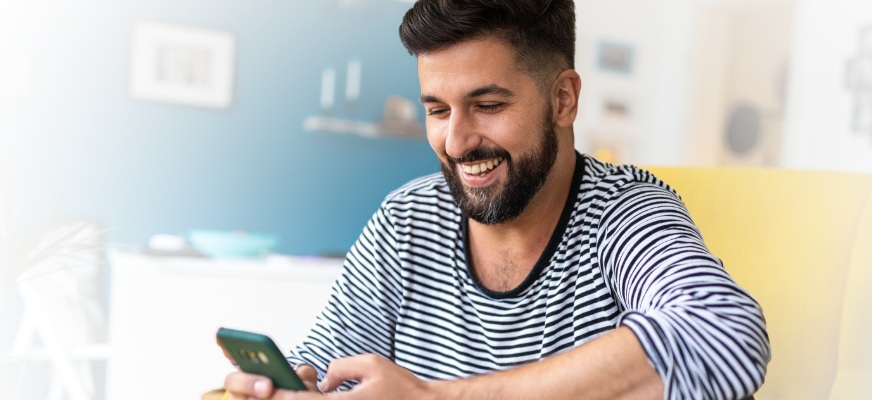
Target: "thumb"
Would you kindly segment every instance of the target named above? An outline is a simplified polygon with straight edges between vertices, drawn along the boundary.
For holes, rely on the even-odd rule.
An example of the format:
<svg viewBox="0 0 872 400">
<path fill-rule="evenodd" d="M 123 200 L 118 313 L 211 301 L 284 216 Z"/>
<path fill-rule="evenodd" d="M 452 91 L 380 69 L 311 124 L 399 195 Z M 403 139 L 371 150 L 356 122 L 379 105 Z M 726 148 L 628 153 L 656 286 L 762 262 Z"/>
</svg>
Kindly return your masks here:
<svg viewBox="0 0 872 400">
<path fill-rule="evenodd" d="M 299 377 L 304 383 L 308 390 L 317 392 L 317 372 L 312 366 L 305 364 L 300 364 L 295 370 L 295 371 Z"/>
<path fill-rule="evenodd" d="M 253 383 L 252 388 L 255 394 L 256 395 L 261 398 L 267 398 L 272 395 L 273 391 L 272 383 L 270 379 L 258 379 Z"/>
</svg>

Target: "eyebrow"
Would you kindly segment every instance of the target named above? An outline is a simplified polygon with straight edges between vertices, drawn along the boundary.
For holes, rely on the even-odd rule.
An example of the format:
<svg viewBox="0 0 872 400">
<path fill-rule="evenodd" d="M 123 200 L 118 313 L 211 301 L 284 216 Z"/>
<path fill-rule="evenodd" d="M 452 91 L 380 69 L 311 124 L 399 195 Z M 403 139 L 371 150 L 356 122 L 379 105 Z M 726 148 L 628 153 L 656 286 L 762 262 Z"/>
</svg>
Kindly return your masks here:
<svg viewBox="0 0 872 400">
<path fill-rule="evenodd" d="M 512 97 L 516 94 L 509 89 L 495 84 L 491 84 L 486 86 L 474 89 L 465 96 L 468 98 L 473 98 L 485 95 L 495 95 L 503 97 Z M 423 105 L 425 103 L 442 102 L 439 98 L 435 96 L 422 94 L 420 97 L 420 101 Z"/>
</svg>

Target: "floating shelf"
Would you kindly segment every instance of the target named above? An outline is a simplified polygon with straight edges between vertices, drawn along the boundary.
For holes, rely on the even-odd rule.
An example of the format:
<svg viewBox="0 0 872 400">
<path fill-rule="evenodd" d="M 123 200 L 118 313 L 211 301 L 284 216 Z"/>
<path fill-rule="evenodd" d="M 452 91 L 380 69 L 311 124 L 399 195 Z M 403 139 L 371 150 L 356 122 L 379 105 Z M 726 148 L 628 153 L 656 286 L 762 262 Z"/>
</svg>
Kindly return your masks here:
<svg viewBox="0 0 872 400">
<path fill-rule="evenodd" d="M 304 128 L 308 130 L 317 131 L 323 131 L 336 133 L 351 134 L 373 138 L 384 138 L 388 137 L 399 138 L 419 139 L 425 137 L 424 129 L 420 123 L 416 121 L 396 121 L 388 122 L 384 121 L 377 123 L 366 122 L 319 116 L 307 117 L 304 123 Z"/>
</svg>

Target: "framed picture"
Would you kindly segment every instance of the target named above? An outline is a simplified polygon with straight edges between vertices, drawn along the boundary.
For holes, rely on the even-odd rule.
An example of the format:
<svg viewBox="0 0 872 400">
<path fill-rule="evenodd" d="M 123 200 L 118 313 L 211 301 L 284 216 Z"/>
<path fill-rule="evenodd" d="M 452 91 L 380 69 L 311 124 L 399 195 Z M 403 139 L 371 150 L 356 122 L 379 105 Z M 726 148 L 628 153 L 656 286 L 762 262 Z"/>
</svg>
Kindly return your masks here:
<svg viewBox="0 0 872 400">
<path fill-rule="evenodd" d="M 226 108 L 231 104 L 233 83 L 235 40 L 234 36 L 226 32 L 153 22 L 139 22 L 134 26 L 131 56 L 131 75 L 130 92 L 133 97 L 148 100 L 221 109 Z"/>
<path fill-rule="evenodd" d="M 596 57 L 598 68 L 603 71 L 619 73 L 630 75 L 633 71 L 634 51 L 630 45 L 623 44 L 602 39 L 599 43 Z"/>
</svg>

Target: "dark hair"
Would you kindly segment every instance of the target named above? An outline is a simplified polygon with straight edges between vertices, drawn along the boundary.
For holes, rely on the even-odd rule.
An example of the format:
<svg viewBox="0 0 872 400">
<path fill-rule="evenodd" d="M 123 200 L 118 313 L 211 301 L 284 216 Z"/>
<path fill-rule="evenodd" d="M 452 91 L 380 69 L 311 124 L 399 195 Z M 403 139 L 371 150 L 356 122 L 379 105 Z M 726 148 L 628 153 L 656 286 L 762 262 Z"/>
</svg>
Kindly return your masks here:
<svg viewBox="0 0 872 400">
<path fill-rule="evenodd" d="M 424 53 L 439 50 L 464 41 L 478 39 L 490 36 L 504 40 L 514 49 L 516 61 L 521 70 L 530 74 L 544 85 L 553 79 L 552 71 L 574 68 L 575 46 L 575 14 L 573 0 L 418 0 L 405 15 L 399 29 L 400 39 L 409 53 L 415 56 Z"/>
</svg>

